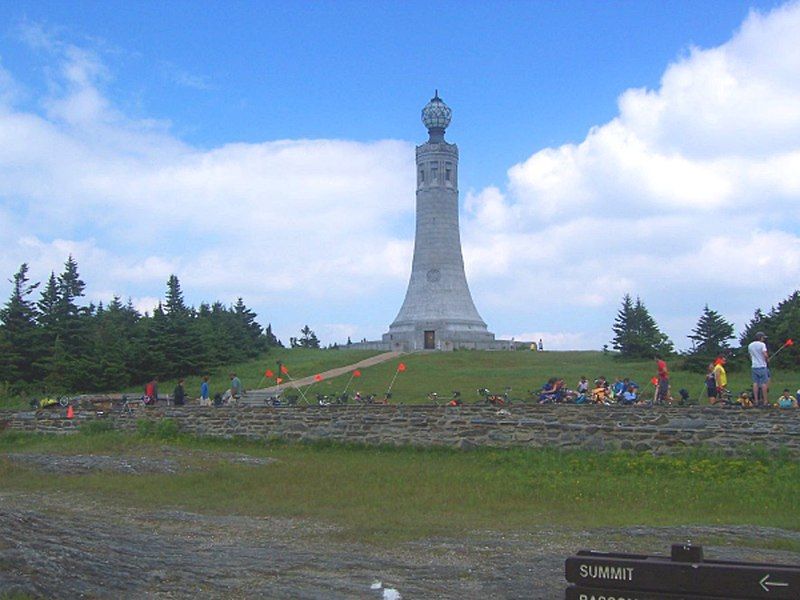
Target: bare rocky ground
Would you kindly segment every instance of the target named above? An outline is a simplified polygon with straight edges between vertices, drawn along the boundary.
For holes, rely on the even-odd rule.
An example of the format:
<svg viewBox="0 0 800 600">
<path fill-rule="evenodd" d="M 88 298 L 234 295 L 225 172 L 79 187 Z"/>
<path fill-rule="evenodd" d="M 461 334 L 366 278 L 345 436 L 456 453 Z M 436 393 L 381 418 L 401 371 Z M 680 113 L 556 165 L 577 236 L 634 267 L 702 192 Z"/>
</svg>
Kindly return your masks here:
<svg viewBox="0 0 800 600">
<path fill-rule="evenodd" d="M 635 527 L 581 531 L 547 527 L 533 532 L 503 533 L 479 530 L 465 537 L 424 539 L 393 546 L 378 546 L 340 541 L 335 527 L 307 520 L 204 515 L 172 510 L 134 511 L 60 493 L 30 494 L 0 491 L 0 595 L 20 594 L 44 598 L 253 598 L 288 599 L 506 598 L 553 599 L 564 597 L 563 560 L 579 549 L 652 553 L 668 553 L 670 543 L 704 540 L 707 558 L 798 564 L 800 553 L 752 548 L 753 540 L 800 543 L 800 533 L 768 528 L 734 527 L 670 528 Z M 1 456 L 49 470 L 55 461 L 78 476 L 96 469 L 111 469 L 131 473 L 145 472 L 135 457 L 14 455 Z M 155 464 L 150 456 L 146 472 L 188 468 L 168 452 Z M 243 455 L 230 454 L 226 460 L 249 460 Z"/>
</svg>

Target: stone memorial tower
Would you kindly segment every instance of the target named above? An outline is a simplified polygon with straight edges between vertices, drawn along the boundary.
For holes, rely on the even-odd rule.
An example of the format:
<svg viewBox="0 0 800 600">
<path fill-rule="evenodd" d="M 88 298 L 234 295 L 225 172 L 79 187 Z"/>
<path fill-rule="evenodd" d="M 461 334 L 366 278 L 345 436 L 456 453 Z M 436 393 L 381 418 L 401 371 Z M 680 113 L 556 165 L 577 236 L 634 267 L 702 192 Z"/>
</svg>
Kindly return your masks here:
<svg viewBox="0 0 800 600">
<path fill-rule="evenodd" d="M 488 348 L 494 346 L 495 338 L 479 315 L 472 299 L 465 275 L 460 239 L 458 205 L 458 147 L 445 141 L 444 134 L 451 120 L 452 111 L 438 96 L 438 92 L 422 110 L 422 121 L 428 130 L 429 140 L 416 148 L 417 183 L 416 194 L 416 232 L 411 277 L 404 301 L 398 315 L 382 339 L 392 348 L 409 350 L 426 349 Z"/>
</svg>

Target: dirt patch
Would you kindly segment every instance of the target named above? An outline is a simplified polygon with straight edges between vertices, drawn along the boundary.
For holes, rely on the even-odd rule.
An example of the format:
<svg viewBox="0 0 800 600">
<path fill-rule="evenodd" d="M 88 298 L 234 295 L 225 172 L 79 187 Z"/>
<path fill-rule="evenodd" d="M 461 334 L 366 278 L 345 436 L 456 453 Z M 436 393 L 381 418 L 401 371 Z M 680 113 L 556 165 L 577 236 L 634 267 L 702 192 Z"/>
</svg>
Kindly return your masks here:
<svg viewBox="0 0 800 600">
<path fill-rule="evenodd" d="M 296 599 L 329 598 L 519 598 L 550 599 L 564 597 L 563 560 L 581 548 L 611 551 L 666 552 L 672 542 L 713 538 L 733 545 L 706 547 L 706 556 L 720 559 L 796 563 L 800 556 L 792 552 L 756 549 L 735 545 L 745 539 L 783 537 L 797 541 L 799 534 L 782 530 L 746 527 L 660 528 L 641 527 L 573 532 L 557 528 L 509 534 L 487 531 L 460 538 L 423 539 L 387 548 L 336 541 L 337 528 L 306 520 L 203 515 L 175 510 L 136 511 L 108 506 L 58 494 L 0 493 L 0 594 L 22 593 L 46 598 L 187 598 L 199 596 L 216 598 L 255 597 Z"/>
<path fill-rule="evenodd" d="M 253 457 L 245 454 L 225 453 L 210 453 L 194 451 L 178 451 L 166 446 L 153 453 L 145 455 L 122 454 L 118 455 L 58 455 L 35 453 L 10 453 L 3 456 L 15 464 L 48 472 L 70 475 L 85 474 L 95 471 L 131 474 L 149 474 L 160 473 L 171 474 L 204 468 L 201 463 L 209 461 L 225 461 L 232 464 L 256 465 L 266 465 L 277 459 Z"/>
<path fill-rule="evenodd" d="M 564 560 L 579 549 L 667 554 L 670 544 L 689 540 L 704 545 L 706 557 L 714 559 L 797 564 L 800 553 L 760 548 L 760 540 L 773 547 L 800 547 L 800 533 L 772 528 L 720 526 L 656 528 L 644 526 L 577 531 L 558 527 L 516 532 L 476 531 L 466 536 L 422 539 L 390 546 L 342 542 L 341 530 L 335 526 L 305 519 L 198 514 L 180 510 L 135 510 L 64 492 L 0 492 L 0 595 L 17 593 L 44 598 L 235 598 L 308 599 L 513 598 L 548 600 L 564 597 Z M 217 462 L 262 465 L 275 460 L 239 454 L 196 451 L 165 446 L 149 450 L 147 455 L 50 455 L 20 452 L 3 456 L 14 463 L 77 476 L 95 471 L 112 471 L 135 475 L 143 473 L 174 473 L 206 467 Z"/>
</svg>

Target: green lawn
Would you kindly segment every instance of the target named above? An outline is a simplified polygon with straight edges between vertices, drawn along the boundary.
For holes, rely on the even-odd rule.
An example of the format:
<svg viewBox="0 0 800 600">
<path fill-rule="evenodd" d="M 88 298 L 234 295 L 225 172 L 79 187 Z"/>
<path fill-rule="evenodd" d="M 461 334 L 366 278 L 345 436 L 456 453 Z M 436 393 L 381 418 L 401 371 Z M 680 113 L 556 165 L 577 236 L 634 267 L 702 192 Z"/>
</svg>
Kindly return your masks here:
<svg viewBox="0 0 800 600">
<path fill-rule="evenodd" d="M 267 369 L 277 374 L 277 362 L 280 361 L 287 369 L 291 378 L 297 379 L 331 369 L 355 363 L 375 355 L 380 352 L 363 350 L 312 350 L 300 348 L 288 349 L 275 348 L 251 361 L 219 367 L 209 373 L 211 394 L 224 391 L 230 387 L 229 372 L 235 372 L 241 380 L 246 390 L 267 387 L 275 384 L 275 379 L 268 380 L 264 375 Z M 186 377 L 185 385 L 189 399 L 199 397 L 201 376 Z M 160 395 L 170 394 L 178 381 L 174 379 L 160 383 L 159 390 Z M 140 388 L 133 388 L 129 391 L 140 393 Z"/>
<path fill-rule="evenodd" d="M 648 360 L 621 360 L 611 354 L 593 351 L 550 352 L 510 351 L 456 351 L 412 354 L 362 370 L 362 376 L 351 381 L 349 391 L 383 395 L 391 383 L 399 362 L 408 366 L 405 372 L 398 373 L 392 389 L 394 402 L 411 403 L 426 403 L 429 393 L 436 392 L 444 400 L 455 390 L 461 391 L 464 401 L 478 401 L 477 388 L 485 387 L 498 394 L 510 386 L 512 398 L 521 399 L 528 397 L 528 391 L 538 389 L 550 377 L 564 377 L 569 388 L 574 388 L 580 376 L 585 374 L 591 381 L 604 374 L 612 383 L 615 377 L 629 377 L 638 382 L 647 395 L 653 393 L 649 381 L 656 373 L 655 362 Z M 340 349 L 336 350 L 273 349 L 254 360 L 215 369 L 210 373 L 212 394 L 226 390 L 229 383 L 228 372 L 238 373 L 247 390 L 274 384 L 274 380 L 267 381 L 263 374 L 268 368 L 276 372 L 278 359 L 287 366 L 292 377 L 297 379 L 337 367 L 352 364 L 379 353 L 374 351 Z M 673 394 L 677 397 L 679 389 L 686 388 L 694 399 L 700 396 L 704 400 L 704 375 L 679 369 L 682 359 L 675 358 L 669 361 Z M 800 388 L 800 373 L 794 371 L 774 370 L 770 395 L 773 402 L 784 388 L 794 391 Z M 343 391 L 351 376 L 345 376 L 316 383 L 309 389 L 309 393 L 339 394 Z M 742 368 L 736 371 L 729 367 L 729 388 L 736 393 L 751 388 L 749 368 Z M 199 396 L 200 376 L 186 377 L 186 390 L 190 399 Z M 24 399 L 0 398 L 0 408 L 25 407 Z M 160 383 L 160 394 L 170 394 L 177 381 L 171 380 Z M 137 394 L 142 392 L 140 386 L 123 391 Z"/>
<path fill-rule="evenodd" d="M 441 398 L 448 398 L 453 390 L 461 391 L 463 400 L 469 402 L 478 400 L 477 388 L 487 387 L 493 392 L 501 393 L 507 387 L 512 387 L 511 398 L 525 399 L 529 390 L 538 390 L 549 377 L 564 377 L 569 388 L 574 389 L 580 376 L 586 375 L 590 381 L 604 374 L 612 383 L 615 377 L 629 377 L 639 383 L 647 395 L 652 394 L 653 389 L 649 382 L 656 373 L 655 361 L 621 360 L 610 354 L 594 351 L 551 352 L 509 351 L 458 351 L 447 353 L 416 353 L 363 370 L 362 377 L 353 381 L 349 390 L 380 394 L 386 392 L 400 361 L 408 368 L 397 375 L 392 389 L 394 402 L 411 403 L 425 403 L 430 392 L 437 392 Z M 705 402 L 704 375 L 679 369 L 680 358 L 669 362 L 671 369 L 671 387 L 676 398 L 679 389 L 686 388 L 693 399 L 701 395 Z M 800 388 L 800 373 L 777 370 L 773 374 L 771 400 L 775 400 L 785 386 L 794 391 Z M 729 372 L 729 388 L 737 393 L 752 386 L 749 369 Z M 349 376 L 345 376 L 316 384 L 310 389 L 324 393 L 340 393 L 347 383 Z"/>
<path fill-rule="evenodd" d="M 542 451 L 522 449 L 462 452 L 444 449 L 376 448 L 324 445 L 263 444 L 240 441 L 216 441 L 185 438 L 153 439 L 138 435 L 109 432 L 56 437 L 4 433 L 0 437 L 0 452 L 101 453 L 159 453 L 162 446 L 211 451 L 203 457 L 188 458 L 202 469 L 175 475 L 131 475 L 100 473 L 77 476 L 44 474 L 0 458 L 0 491 L 61 492 L 126 506 L 172 508 L 218 514 L 269 515 L 313 518 L 341 526 L 344 538 L 389 541 L 437 535 L 456 535 L 476 529 L 511 531 L 556 525 L 571 528 L 614 527 L 633 525 L 748 524 L 800 530 L 800 514 L 790 508 L 800 493 L 800 463 L 781 457 L 756 456 L 734 459 L 694 453 L 676 457 L 656 457 L 645 454 Z M 260 466 L 233 465 L 213 458 L 221 450 L 277 458 L 276 463 Z"/>
</svg>

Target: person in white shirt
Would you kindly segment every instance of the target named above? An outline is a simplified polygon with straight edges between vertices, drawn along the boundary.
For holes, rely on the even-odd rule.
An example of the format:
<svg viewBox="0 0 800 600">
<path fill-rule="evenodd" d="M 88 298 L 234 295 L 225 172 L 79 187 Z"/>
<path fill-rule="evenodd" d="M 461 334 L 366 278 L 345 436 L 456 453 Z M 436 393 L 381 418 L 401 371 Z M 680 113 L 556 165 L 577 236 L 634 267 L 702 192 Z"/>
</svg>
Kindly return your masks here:
<svg viewBox="0 0 800 600">
<path fill-rule="evenodd" d="M 759 331 L 755 335 L 755 340 L 748 345 L 748 350 L 751 360 L 753 388 L 753 396 L 756 406 L 768 406 L 767 396 L 769 380 L 768 361 L 768 353 L 765 341 L 767 337 L 764 332 Z"/>
</svg>

